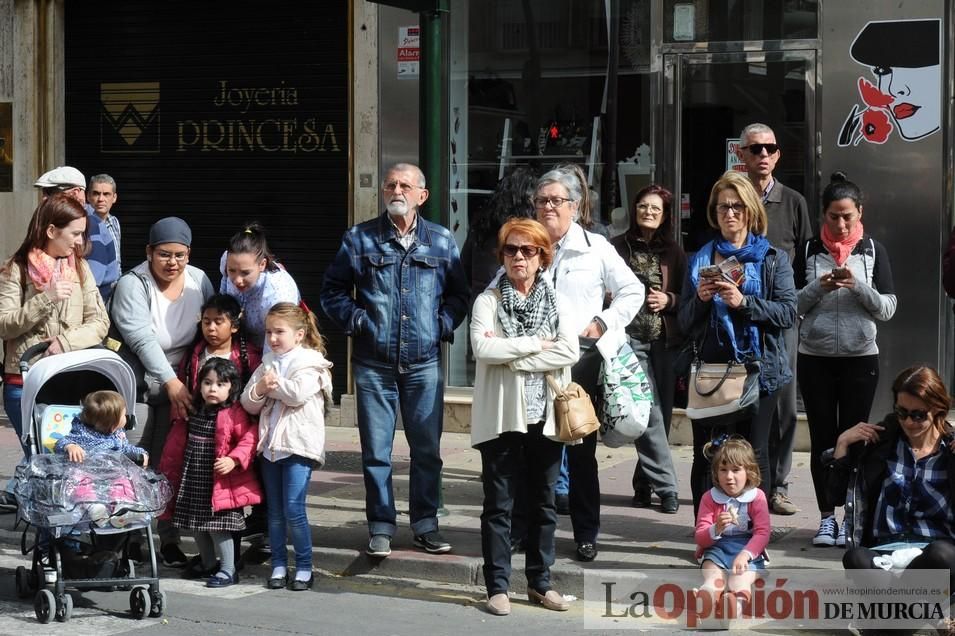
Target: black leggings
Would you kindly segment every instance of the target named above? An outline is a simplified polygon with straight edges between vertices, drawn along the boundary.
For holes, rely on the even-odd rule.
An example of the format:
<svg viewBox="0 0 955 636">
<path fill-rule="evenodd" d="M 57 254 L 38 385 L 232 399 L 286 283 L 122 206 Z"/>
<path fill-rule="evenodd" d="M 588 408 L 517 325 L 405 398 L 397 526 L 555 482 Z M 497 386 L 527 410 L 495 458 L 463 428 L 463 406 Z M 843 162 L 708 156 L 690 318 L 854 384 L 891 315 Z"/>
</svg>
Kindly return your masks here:
<svg viewBox="0 0 955 636">
<path fill-rule="evenodd" d="M 808 421 L 811 444 L 810 469 L 819 512 L 830 512 L 834 510 L 826 494 L 826 473 L 821 461 L 822 452 L 834 447 L 839 434 L 861 421 L 867 421 L 879 379 L 879 360 L 877 355 L 839 358 L 814 356 L 800 353 L 797 362 L 798 380 Z"/>
</svg>

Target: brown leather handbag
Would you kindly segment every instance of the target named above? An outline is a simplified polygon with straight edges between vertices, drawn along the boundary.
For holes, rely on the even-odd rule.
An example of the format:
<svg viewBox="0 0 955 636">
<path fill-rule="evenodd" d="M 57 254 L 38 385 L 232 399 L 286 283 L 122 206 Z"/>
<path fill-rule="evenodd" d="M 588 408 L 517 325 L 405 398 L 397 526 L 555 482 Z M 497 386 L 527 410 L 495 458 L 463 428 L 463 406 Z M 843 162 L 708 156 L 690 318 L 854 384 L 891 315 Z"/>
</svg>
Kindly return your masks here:
<svg viewBox="0 0 955 636">
<path fill-rule="evenodd" d="M 562 390 L 549 372 L 546 376 L 548 384 L 555 393 L 554 408 L 558 437 L 561 441 L 568 442 L 580 440 L 598 429 L 600 424 L 591 399 L 588 393 L 578 384 L 572 381 Z"/>
</svg>

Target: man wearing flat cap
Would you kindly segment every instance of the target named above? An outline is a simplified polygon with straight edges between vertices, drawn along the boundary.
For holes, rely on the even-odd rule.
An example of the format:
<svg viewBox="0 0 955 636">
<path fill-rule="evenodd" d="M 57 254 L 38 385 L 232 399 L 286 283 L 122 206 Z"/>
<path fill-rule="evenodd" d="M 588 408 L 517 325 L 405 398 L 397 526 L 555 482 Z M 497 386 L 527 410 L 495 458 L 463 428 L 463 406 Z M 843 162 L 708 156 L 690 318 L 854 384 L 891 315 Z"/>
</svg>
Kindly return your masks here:
<svg viewBox="0 0 955 636">
<path fill-rule="evenodd" d="M 202 305 L 215 292 L 204 271 L 188 264 L 193 233 L 186 222 L 177 217 L 167 217 L 158 221 L 150 228 L 146 250 L 146 260 L 122 276 L 116 286 L 110 306 L 110 317 L 124 346 L 134 354 L 145 370 L 146 400 L 151 408 L 145 424 L 135 432 L 142 435 L 139 440 L 130 435 L 130 442 L 142 447 L 153 457 L 160 458 L 170 427 L 171 417 L 185 417 L 191 405 L 191 395 L 177 376 L 176 369 L 194 339 Z M 187 562 L 179 546 L 178 531 L 166 520 L 158 525 L 162 560 L 168 567 L 183 567 Z"/>
<path fill-rule="evenodd" d="M 41 188 L 45 199 L 55 193 L 62 192 L 74 198 L 83 206 L 87 213 L 90 251 L 86 258 L 104 302 L 108 301 L 115 285 L 120 276 L 120 261 L 116 242 L 91 205 L 87 203 L 85 195 L 86 183 L 84 175 L 74 167 L 62 166 L 49 171 L 40 176 L 33 186 Z"/>
</svg>

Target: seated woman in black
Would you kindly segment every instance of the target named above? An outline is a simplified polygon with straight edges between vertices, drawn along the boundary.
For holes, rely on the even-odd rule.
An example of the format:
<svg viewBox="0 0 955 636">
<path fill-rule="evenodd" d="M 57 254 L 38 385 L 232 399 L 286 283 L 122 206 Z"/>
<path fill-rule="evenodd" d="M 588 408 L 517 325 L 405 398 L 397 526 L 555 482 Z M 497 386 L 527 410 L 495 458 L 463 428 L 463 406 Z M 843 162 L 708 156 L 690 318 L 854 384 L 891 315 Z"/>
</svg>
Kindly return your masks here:
<svg viewBox="0 0 955 636">
<path fill-rule="evenodd" d="M 861 422 L 843 432 L 837 439 L 836 446 L 823 454 L 823 465 L 828 467 L 827 487 L 833 504 L 846 506 L 847 548 L 842 561 L 846 569 L 877 568 L 873 559 L 904 547 L 920 548 L 921 552 L 905 569 L 955 569 L 955 513 L 952 506 L 955 491 L 955 432 L 945 419 L 952 403 L 947 389 L 936 371 L 927 366 L 914 366 L 900 373 L 893 382 L 894 410 L 878 424 Z"/>
</svg>

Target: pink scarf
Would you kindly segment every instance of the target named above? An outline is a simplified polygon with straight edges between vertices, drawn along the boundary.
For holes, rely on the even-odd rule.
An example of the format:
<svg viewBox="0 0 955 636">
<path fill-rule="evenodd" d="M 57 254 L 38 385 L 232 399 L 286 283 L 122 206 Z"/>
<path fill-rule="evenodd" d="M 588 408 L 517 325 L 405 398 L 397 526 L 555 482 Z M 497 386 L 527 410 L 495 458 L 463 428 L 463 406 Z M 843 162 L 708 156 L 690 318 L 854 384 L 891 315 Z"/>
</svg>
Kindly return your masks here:
<svg viewBox="0 0 955 636">
<path fill-rule="evenodd" d="M 27 274 L 37 290 L 41 292 L 49 288 L 51 284 L 60 281 L 79 283 L 79 279 L 76 267 L 75 255 L 71 255 L 65 258 L 55 258 L 38 248 L 32 248 L 28 255 Z"/>
<path fill-rule="evenodd" d="M 853 228 L 848 237 L 840 240 L 833 237 L 827 225 L 823 223 L 821 234 L 821 240 L 834 259 L 837 266 L 841 267 L 845 263 L 855 246 L 863 236 L 864 231 L 861 219 Z"/>
</svg>

